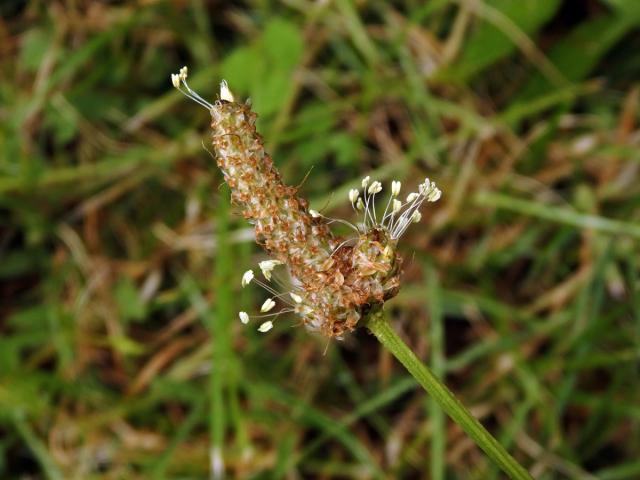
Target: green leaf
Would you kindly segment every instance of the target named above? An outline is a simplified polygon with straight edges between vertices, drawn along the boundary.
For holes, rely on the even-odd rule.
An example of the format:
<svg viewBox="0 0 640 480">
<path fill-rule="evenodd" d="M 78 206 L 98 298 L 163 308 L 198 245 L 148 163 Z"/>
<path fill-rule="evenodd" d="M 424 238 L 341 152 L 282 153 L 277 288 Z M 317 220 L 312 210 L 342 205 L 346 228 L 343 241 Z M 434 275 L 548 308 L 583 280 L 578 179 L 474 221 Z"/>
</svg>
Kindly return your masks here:
<svg viewBox="0 0 640 480">
<path fill-rule="evenodd" d="M 494 63 L 512 53 L 516 48 L 514 41 L 495 23 L 483 20 L 478 27 L 469 37 L 465 43 L 459 58 L 444 75 L 448 78 L 469 79 Z M 531 35 L 537 32 L 555 13 L 561 4 L 560 0 L 488 0 L 478 9 L 487 8 L 489 12 L 496 12 L 490 15 L 504 18 L 526 34 Z"/>
<path fill-rule="evenodd" d="M 42 29 L 32 29 L 23 35 L 20 54 L 20 64 L 27 70 L 31 72 L 37 71 L 41 64 L 45 54 L 52 41 L 50 32 L 48 32 Z"/>
<path fill-rule="evenodd" d="M 639 20 L 620 15 L 608 15 L 599 17 L 579 25 L 550 51 L 549 58 L 566 78 L 574 83 L 586 78 L 601 59 L 624 35 L 637 25 Z M 527 83 L 519 97 L 519 100 L 525 100 L 550 91 L 554 88 L 544 76 L 537 74 Z"/>
<path fill-rule="evenodd" d="M 257 38 L 251 46 L 237 49 L 223 62 L 221 70 L 234 92 L 250 93 L 254 109 L 262 116 L 268 116 L 278 111 L 287 99 L 291 84 L 294 70 L 301 60 L 304 49 L 304 44 L 301 32 L 298 26 L 283 19 L 277 18 L 268 22 L 261 36 Z"/>
<path fill-rule="evenodd" d="M 245 94 L 249 92 L 254 80 L 258 74 L 262 60 L 258 49 L 250 47 L 242 47 L 234 50 L 223 62 L 221 66 L 221 72 L 223 77 L 227 80 L 233 91 L 237 94 Z"/>
<path fill-rule="evenodd" d="M 270 63 L 279 70 L 291 72 L 298 64 L 301 59 L 304 49 L 304 45 L 301 33 L 298 26 L 285 20 L 280 18 L 276 18 L 267 24 L 261 40 L 267 58 L 267 62 Z"/>
<path fill-rule="evenodd" d="M 144 303 L 140 297 L 134 284 L 127 276 L 118 281 L 115 291 L 115 297 L 120 311 L 125 320 L 141 320 L 145 318 L 146 312 L 146 308 Z"/>
<path fill-rule="evenodd" d="M 109 342 L 113 347 L 116 350 L 124 355 L 135 356 L 144 354 L 146 350 L 143 345 L 135 341 L 130 338 L 123 335 L 118 335 L 109 337 Z"/>
<path fill-rule="evenodd" d="M 636 22 L 639 17 L 640 19 L 640 3 L 636 0 L 602 0 L 606 3 L 612 8 L 616 10 L 621 14 L 634 18 Z"/>
</svg>

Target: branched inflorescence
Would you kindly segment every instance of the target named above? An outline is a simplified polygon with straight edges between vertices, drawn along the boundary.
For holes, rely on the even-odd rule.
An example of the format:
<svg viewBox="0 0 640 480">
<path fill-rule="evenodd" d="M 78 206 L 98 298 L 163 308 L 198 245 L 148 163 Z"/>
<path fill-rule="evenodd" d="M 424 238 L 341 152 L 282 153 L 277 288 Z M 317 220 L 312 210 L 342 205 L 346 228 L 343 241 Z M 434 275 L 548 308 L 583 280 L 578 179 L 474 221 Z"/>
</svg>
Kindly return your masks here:
<svg viewBox="0 0 640 480">
<path fill-rule="evenodd" d="M 382 191 L 382 184 L 367 177 L 362 180 L 362 191 L 353 188 L 348 194 L 353 209 L 362 214 L 362 221 L 355 225 L 345 221 L 329 218 L 309 208 L 307 201 L 297 196 L 297 189 L 284 184 L 270 157 L 265 151 L 262 138 L 255 129 L 256 115 L 247 104 L 236 102 L 225 81 L 221 82 L 220 97 L 212 105 L 191 89 L 186 82 L 188 70 L 184 67 L 171 77 L 173 85 L 184 94 L 210 111 L 212 118 L 213 144 L 218 164 L 231 191 L 232 200 L 254 226 L 257 242 L 274 258 L 258 263 L 264 280 L 257 279 L 252 270 L 245 272 L 241 281 L 243 287 L 253 282 L 264 288 L 270 295 L 260 308 L 262 321 L 257 329 L 262 332 L 269 331 L 278 315 L 290 312 L 296 313 L 307 327 L 331 337 L 340 337 L 346 332 L 353 330 L 364 312 L 374 304 L 379 304 L 396 295 L 399 285 L 401 259 L 397 253 L 397 241 L 411 223 L 418 222 L 421 217 L 419 209 L 424 202 L 435 202 L 441 197 L 441 191 L 427 179 L 404 202 L 400 200 L 400 181 L 392 182 L 391 193 L 381 214 L 376 209 L 376 195 Z M 354 229 L 354 236 L 346 239 L 334 236 L 328 227 L 331 222 L 344 222 Z M 239 312 L 240 321 L 246 324 L 252 319 L 246 312 Z M 285 270 L 288 275 L 276 275 L 276 267 Z M 274 312 L 278 304 L 286 306 Z"/>
</svg>

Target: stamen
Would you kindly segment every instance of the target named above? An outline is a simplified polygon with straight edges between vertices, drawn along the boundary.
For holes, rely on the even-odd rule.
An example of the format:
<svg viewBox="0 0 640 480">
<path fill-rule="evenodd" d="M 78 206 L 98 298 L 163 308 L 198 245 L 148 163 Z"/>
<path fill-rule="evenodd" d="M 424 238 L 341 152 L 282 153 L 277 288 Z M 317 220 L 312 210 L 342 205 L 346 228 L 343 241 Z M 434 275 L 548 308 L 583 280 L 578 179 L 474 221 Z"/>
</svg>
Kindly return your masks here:
<svg viewBox="0 0 640 480">
<path fill-rule="evenodd" d="M 349 192 L 348 196 L 352 206 L 353 208 L 355 203 L 359 197 L 359 190 L 357 189 L 351 189 Z"/>
<path fill-rule="evenodd" d="M 384 210 L 380 224 L 384 226 L 385 219 L 387 218 L 387 213 L 390 205 L 393 199 L 398 196 L 401 186 L 401 182 L 393 180 L 392 183 L 392 187 L 391 192 Z"/>
<path fill-rule="evenodd" d="M 275 297 L 279 296 L 280 294 L 273 288 L 269 285 L 263 282 L 256 278 L 254 281 L 261 287 Z"/>
<path fill-rule="evenodd" d="M 258 331 L 262 333 L 266 333 L 267 332 L 273 328 L 273 322 L 269 320 L 263 323 L 258 327 Z"/>
<path fill-rule="evenodd" d="M 392 181 L 392 195 L 393 197 L 397 197 L 399 195 L 401 188 L 401 182 L 399 181 Z"/>
<path fill-rule="evenodd" d="M 357 232 L 357 233 L 361 233 L 357 226 L 354 225 L 350 222 L 346 220 L 336 218 L 332 218 L 326 217 L 324 218 L 329 218 L 329 221 L 326 223 L 329 224 L 336 222 L 341 223 L 351 228 Z"/>
<path fill-rule="evenodd" d="M 275 306 L 275 302 L 270 298 L 268 298 L 263 304 L 260 310 L 261 313 L 265 313 L 271 310 Z"/>
<path fill-rule="evenodd" d="M 233 95 L 228 86 L 228 84 L 226 80 L 222 80 L 220 84 L 220 99 L 226 101 L 230 102 L 234 102 L 235 100 Z"/>
<path fill-rule="evenodd" d="M 171 77 L 172 85 L 179 91 L 188 98 L 194 101 L 202 106 L 208 110 L 212 110 L 213 105 L 208 102 L 190 88 L 186 81 L 188 74 L 188 70 L 186 66 L 183 66 L 180 70 L 178 74 L 172 74 Z"/>
<path fill-rule="evenodd" d="M 382 190 L 382 184 L 378 181 L 374 181 L 369 187 L 367 191 L 368 194 L 371 195 L 371 203 L 373 215 L 373 226 L 377 225 L 377 217 L 375 207 L 375 195 Z"/>
<path fill-rule="evenodd" d="M 271 273 L 275 267 L 275 266 L 283 264 L 282 263 L 282 262 L 278 260 L 265 260 L 267 261 L 263 261 L 259 262 L 259 268 L 261 269 L 262 273 L 267 280 L 270 281 L 271 279 Z"/>
<path fill-rule="evenodd" d="M 409 203 L 413 202 L 421 195 L 415 192 L 411 192 L 406 198 L 406 202 Z"/>
<path fill-rule="evenodd" d="M 381 182 L 377 181 L 374 181 L 369 187 L 367 191 L 369 195 L 373 194 L 374 195 L 378 193 L 382 190 L 382 186 Z"/>
<path fill-rule="evenodd" d="M 244 324 L 248 324 L 249 322 L 249 317 L 247 313 L 243 311 L 240 311 L 239 314 L 240 321 Z"/>
<path fill-rule="evenodd" d="M 243 275 L 241 283 L 242 287 L 244 287 L 250 283 L 254 278 L 254 274 L 252 270 L 247 270 Z"/>
</svg>

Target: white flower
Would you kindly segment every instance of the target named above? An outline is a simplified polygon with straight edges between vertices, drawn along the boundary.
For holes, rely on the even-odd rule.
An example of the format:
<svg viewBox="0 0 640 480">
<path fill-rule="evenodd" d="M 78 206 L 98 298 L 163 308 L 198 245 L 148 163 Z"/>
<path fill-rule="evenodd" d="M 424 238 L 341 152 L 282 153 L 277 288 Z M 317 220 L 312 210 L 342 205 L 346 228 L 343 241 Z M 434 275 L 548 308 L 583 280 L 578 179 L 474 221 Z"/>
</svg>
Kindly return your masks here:
<svg viewBox="0 0 640 480">
<path fill-rule="evenodd" d="M 260 310 L 260 312 L 265 313 L 271 310 L 275 306 L 275 302 L 270 298 L 268 298 L 263 304 Z"/>
<path fill-rule="evenodd" d="M 302 297 L 292 292 L 291 291 L 290 296 L 296 303 L 300 304 L 302 301 Z"/>
<path fill-rule="evenodd" d="M 243 311 L 240 311 L 239 314 L 240 321 L 244 324 L 247 324 L 249 321 L 249 317 L 247 313 Z"/>
<path fill-rule="evenodd" d="M 379 193 L 382 189 L 382 184 L 378 181 L 374 181 L 369 187 L 367 191 L 369 195 Z"/>
<path fill-rule="evenodd" d="M 396 197 L 399 195 L 401 188 L 401 182 L 399 181 L 392 181 L 392 194 L 395 198 Z"/>
<path fill-rule="evenodd" d="M 271 321 L 266 321 L 259 326 L 258 331 L 262 333 L 266 333 L 267 332 L 273 328 L 273 322 Z"/>
<path fill-rule="evenodd" d="M 220 84 L 220 99 L 226 101 L 231 102 L 235 102 L 234 97 L 230 90 L 226 81 L 227 80 L 223 80 Z"/>
<path fill-rule="evenodd" d="M 271 273 L 275 266 L 282 264 L 282 262 L 278 260 L 267 260 L 259 262 L 259 268 L 261 269 L 262 273 L 267 280 L 270 281 L 271 279 Z"/>
<path fill-rule="evenodd" d="M 361 184 L 363 189 L 366 189 L 368 185 L 370 180 L 370 176 L 366 176 L 362 181 Z"/>
<path fill-rule="evenodd" d="M 352 205 L 355 203 L 359 196 L 359 190 L 357 189 L 351 189 L 349 192 L 348 196 L 350 201 Z"/>
<path fill-rule="evenodd" d="M 253 280 L 254 276 L 254 274 L 252 270 L 247 270 L 243 275 L 241 283 L 242 287 L 244 287 L 249 284 Z"/>
</svg>

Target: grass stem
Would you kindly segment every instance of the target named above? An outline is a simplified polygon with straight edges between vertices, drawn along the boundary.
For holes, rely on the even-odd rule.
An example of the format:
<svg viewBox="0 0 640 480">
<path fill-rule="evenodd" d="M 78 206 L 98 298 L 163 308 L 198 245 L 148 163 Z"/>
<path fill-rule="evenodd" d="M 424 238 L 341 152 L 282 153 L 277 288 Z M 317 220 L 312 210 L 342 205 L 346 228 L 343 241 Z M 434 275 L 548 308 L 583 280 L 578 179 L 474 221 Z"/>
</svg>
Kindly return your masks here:
<svg viewBox="0 0 640 480">
<path fill-rule="evenodd" d="M 512 480 L 532 480 L 531 476 L 498 442 L 462 404 L 455 396 L 418 358 L 390 326 L 382 309 L 371 312 L 366 320 L 366 327 L 373 333 L 383 346 L 389 350 L 404 366 L 425 390 L 438 404 L 475 442 Z"/>
</svg>

